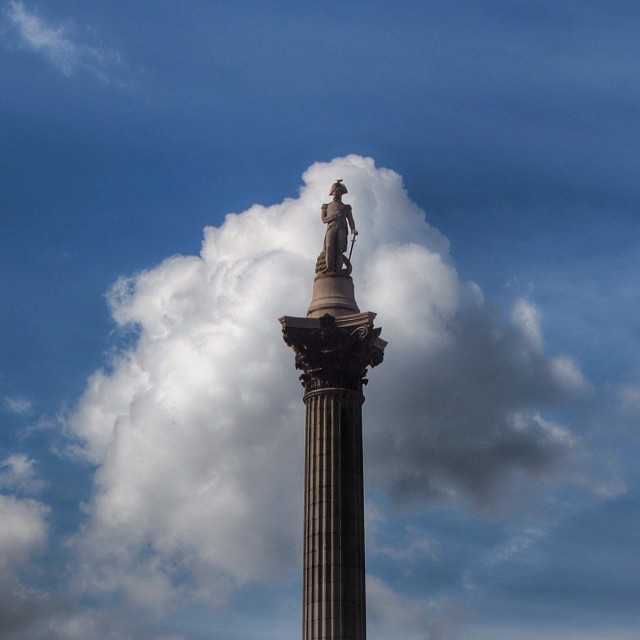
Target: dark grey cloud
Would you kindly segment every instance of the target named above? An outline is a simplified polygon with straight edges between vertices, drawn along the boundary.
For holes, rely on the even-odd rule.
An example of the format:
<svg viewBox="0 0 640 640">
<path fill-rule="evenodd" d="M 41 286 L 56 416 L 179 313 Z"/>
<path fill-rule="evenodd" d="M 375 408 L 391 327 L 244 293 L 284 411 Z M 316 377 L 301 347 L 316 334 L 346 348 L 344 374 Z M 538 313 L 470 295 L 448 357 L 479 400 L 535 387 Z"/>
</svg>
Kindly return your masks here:
<svg viewBox="0 0 640 640">
<path fill-rule="evenodd" d="M 400 500 L 447 501 L 456 496 L 479 507 L 492 508 L 493 504 L 530 490 L 531 478 L 552 478 L 561 467 L 568 471 L 570 462 L 577 463 L 581 448 L 579 441 L 565 429 L 544 416 L 544 410 L 574 399 L 588 389 L 576 367 L 567 359 L 550 360 L 541 350 L 535 307 L 521 300 L 511 323 L 506 323 L 485 303 L 462 306 L 446 320 L 437 344 L 431 349 L 421 349 L 417 343 L 412 351 L 393 356 L 394 332 L 385 364 L 392 391 L 377 390 L 369 401 L 372 423 L 368 428 L 368 464 L 371 486 L 386 485 Z M 372 385 L 375 389 L 375 370 Z"/>
</svg>

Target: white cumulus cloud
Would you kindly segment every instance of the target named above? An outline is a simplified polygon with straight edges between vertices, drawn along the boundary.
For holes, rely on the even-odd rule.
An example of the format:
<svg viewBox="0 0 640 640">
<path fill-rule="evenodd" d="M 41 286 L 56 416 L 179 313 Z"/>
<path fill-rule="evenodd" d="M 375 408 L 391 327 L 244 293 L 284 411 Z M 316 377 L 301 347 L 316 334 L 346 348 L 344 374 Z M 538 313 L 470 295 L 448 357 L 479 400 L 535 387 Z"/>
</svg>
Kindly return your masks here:
<svg viewBox="0 0 640 640">
<path fill-rule="evenodd" d="M 46 540 L 47 529 L 45 520 L 48 509 L 39 502 L 26 499 L 22 500 L 6 495 L 0 495 L 0 567 L 5 571 L 12 571 L 23 563 L 33 554 L 41 550 Z"/>
<path fill-rule="evenodd" d="M 40 606 L 39 602 L 41 594 L 22 584 L 21 572 L 45 547 L 47 540 L 47 520 L 48 508 L 41 503 L 30 499 L 19 499 L 10 495 L 0 495 L 0 627 L 3 637 L 12 638 L 28 637 L 21 635 Z"/>
<path fill-rule="evenodd" d="M 0 462 L 0 488 L 25 493 L 34 493 L 43 488 L 44 482 L 40 477 L 36 469 L 34 460 L 23 454 L 12 454 Z"/>
<path fill-rule="evenodd" d="M 277 317 L 305 314 L 323 232 L 319 211 L 333 180 L 344 178 L 360 234 L 354 253 L 354 277 L 359 308 L 376 312 L 388 345 L 385 362 L 371 373 L 364 410 L 367 481 L 395 499 L 424 504 L 448 498 L 488 507 L 539 479 L 551 477 L 574 455 L 579 444 L 566 428 L 541 417 L 540 412 L 579 393 L 579 370 L 569 359 L 555 360 L 544 355 L 535 306 L 518 302 L 512 318 L 503 321 L 485 301 L 477 285 L 460 281 L 449 254 L 447 239 L 426 224 L 424 212 L 409 200 L 398 173 L 376 167 L 372 159 L 350 156 L 309 167 L 299 196 L 269 207 L 257 205 L 240 214 L 229 214 L 219 228 L 206 228 L 200 256 L 173 256 L 156 267 L 117 282 L 109 293 L 113 317 L 124 330 L 135 330 L 138 338 L 103 369 L 95 372 L 67 425 L 76 452 L 96 465 L 94 493 L 87 507 L 88 522 L 76 537 L 82 588 L 120 593 L 125 599 L 154 609 L 181 595 L 223 604 L 238 583 L 288 581 L 300 555 L 303 437 L 302 391 L 293 367 L 293 353 L 284 346 Z"/>
</svg>

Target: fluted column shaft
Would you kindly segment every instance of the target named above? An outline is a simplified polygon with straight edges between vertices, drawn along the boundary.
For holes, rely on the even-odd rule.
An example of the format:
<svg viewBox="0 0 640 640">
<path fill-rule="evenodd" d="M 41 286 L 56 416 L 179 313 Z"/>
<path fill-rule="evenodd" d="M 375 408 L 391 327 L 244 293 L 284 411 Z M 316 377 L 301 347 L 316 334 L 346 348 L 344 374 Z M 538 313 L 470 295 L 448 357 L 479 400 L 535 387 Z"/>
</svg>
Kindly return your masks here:
<svg viewBox="0 0 640 640">
<path fill-rule="evenodd" d="M 365 398 L 358 391 L 336 388 L 326 388 L 307 393 L 304 398 L 306 410 L 303 607 L 303 640 L 366 640 L 364 533 L 364 504 L 361 406 Z"/>
<path fill-rule="evenodd" d="M 305 389 L 306 414 L 303 599 L 303 640 L 366 640 L 364 526 L 363 456 L 362 447 L 362 391 L 368 369 L 382 363 L 386 342 L 379 337 L 380 329 L 373 326 L 375 314 L 366 312 L 336 317 L 328 314 L 318 317 L 301 318 L 286 316 L 280 318 L 284 340 L 296 353 L 295 367 L 302 372 L 300 379 Z"/>
</svg>

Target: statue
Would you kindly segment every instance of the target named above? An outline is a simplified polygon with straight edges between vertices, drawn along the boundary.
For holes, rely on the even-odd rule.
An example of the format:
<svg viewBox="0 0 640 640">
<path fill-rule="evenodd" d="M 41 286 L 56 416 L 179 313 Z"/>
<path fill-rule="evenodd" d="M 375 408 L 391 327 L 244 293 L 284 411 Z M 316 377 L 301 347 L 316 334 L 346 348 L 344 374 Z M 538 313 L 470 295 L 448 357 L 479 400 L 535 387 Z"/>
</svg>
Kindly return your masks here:
<svg viewBox="0 0 640 640">
<path fill-rule="evenodd" d="M 353 219 L 351 206 L 342 202 L 342 196 L 348 192 L 346 187 L 343 183 L 342 179 L 338 179 L 332 186 L 329 195 L 333 195 L 333 201 L 328 204 L 323 204 L 321 210 L 321 216 L 323 223 L 327 224 L 324 240 L 323 250 L 318 257 L 316 265 L 316 273 L 342 273 L 349 275 L 351 271 L 350 257 L 344 255 L 347 249 L 348 239 L 348 224 L 352 234 L 352 247 L 358 234 Z"/>
</svg>

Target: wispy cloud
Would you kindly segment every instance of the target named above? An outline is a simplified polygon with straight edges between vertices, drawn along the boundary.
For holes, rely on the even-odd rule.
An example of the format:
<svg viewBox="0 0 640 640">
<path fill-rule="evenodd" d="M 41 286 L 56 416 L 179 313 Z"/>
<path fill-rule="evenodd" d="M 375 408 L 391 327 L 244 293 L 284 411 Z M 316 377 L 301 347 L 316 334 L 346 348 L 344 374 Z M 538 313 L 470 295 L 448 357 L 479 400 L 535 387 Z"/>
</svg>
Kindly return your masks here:
<svg viewBox="0 0 640 640">
<path fill-rule="evenodd" d="M 624 410 L 634 414 L 640 413 L 640 383 L 635 383 L 621 386 L 617 392 L 617 399 Z"/>
<path fill-rule="evenodd" d="M 14 396 L 9 396 L 5 398 L 5 405 L 8 410 L 12 413 L 19 415 L 27 415 L 31 414 L 33 406 L 32 402 L 26 398 Z"/>
<path fill-rule="evenodd" d="M 35 12 L 28 10 L 22 2 L 13 0 L 6 6 L 6 13 L 11 24 L 23 45 L 47 58 L 58 70 L 68 76 L 81 71 L 89 72 L 108 84 L 123 84 L 117 76 L 126 65 L 119 53 L 107 48 L 84 42 L 79 30 L 70 23 L 56 25 L 49 23 Z"/>
<path fill-rule="evenodd" d="M 470 615 L 469 611 L 456 609 L 447 598 L 428 601 L 408 597 L 395 592 L 385 581 L 376 576 L 367 575 L 367 607 L 371 626 L 378 637 L 398 635 L 409 638 L 422 638 L 426 640 L 445 640 L 467 636 L 465 627 Z"/>
<path fill-rule="evenodd" d="M 527 567 L 534 566 L 539 559 L 538 544 L 547 537 L 552 523 L 535 523 L 528 521 L 519 526 L 507 531 L 507 539 L 490 550 L 482 557 L 464 572 L 463 582 L 466 589 L 475 590 L 481 583 L 489 581 L 498 581 L 508 579 L 508 573 L 514 571 L 523 571 Z"/>
</svg>

